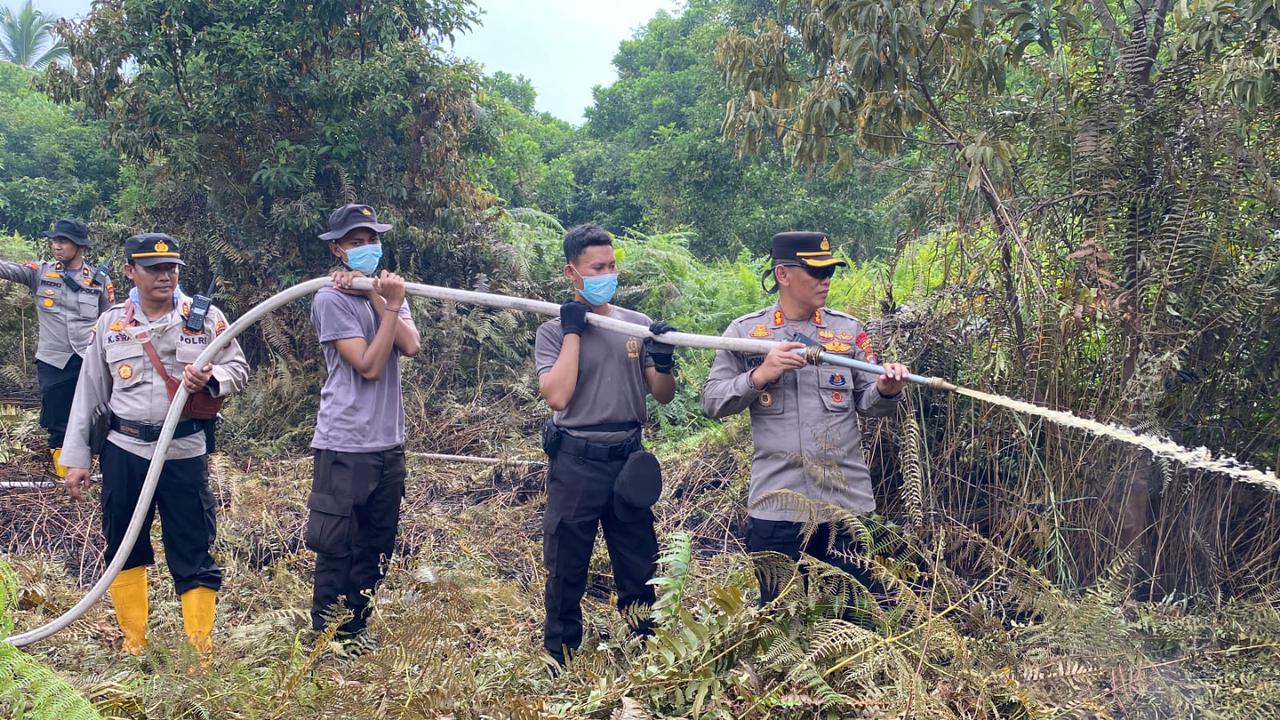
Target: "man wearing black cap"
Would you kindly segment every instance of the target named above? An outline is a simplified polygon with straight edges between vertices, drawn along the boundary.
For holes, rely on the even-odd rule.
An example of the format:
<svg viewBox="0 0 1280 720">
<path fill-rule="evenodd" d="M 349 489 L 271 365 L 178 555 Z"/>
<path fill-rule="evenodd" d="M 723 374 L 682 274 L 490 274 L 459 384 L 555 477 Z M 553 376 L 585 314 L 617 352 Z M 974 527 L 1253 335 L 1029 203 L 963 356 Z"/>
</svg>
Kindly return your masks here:
<svg viewBox="0 0 1280 720">
<path fill-rule="evenodd" d="M 65 477 L 66 469 L 60 458 L 64 435 L 85 347 L 93 324 L 114 299 L 114 290 L 105 264 L 94 273 L 84 264 L 83 251 L 93 245 L 84 222 L 73 219 L 60 219 L 52 231 L 46 231 L 54 261 L 29 262 L 22 264 L 0 261 L 0 278 L 29 286 L 35 297 L 39 326 L 39 337 L 36 356 L 37 376 L 41 392 L 40 424 L 48 431 L 48 445 L 55 471 L 59 477 Z"/>
<path fill-rule="evenodd" d="M 661 490 L 658 461 L 641 447 L 641 427 L 646 420 L 646 394 L 665 405 L 675 397 L 673 346 L 590 327 L 585 317 L 590 313 L 648 326 L 656 334 L 673 330 L 672 326 L 611 304 L 617 283 L 617 264 L 610 234 L 596 224 L 572 227 L 564 236 L 565 276 L 573 286 L 575 298 L 561 305 L 560 319 L 543 323 L 536 332 L 535 359 L 540 393 L 555 413 L 544 432 L 544 448 L 548 455 L 547 504 L 544 516 L 544 563 L 546 570 L 544 648 L 558 663 L 565 664 L 565 653 L 579 648 L 583 634 L 581 601 L 585 592 L 591 555 L 598 529 L 602 527 L 617 586 L 617 604 L 637 633 L 650 632 L 647 612 L 656 595 L 648 583 L 654 574 L 658 550 L 651 507 Z"/>
<path fill-rule="evenodd" d="M 185 264 L 177 241 L 165 234 L 149 233 L 127 238 L 125 274 L 136 286 L 128 301 L 109 307 L 92 330 L 69 422 L 63 459 L 68 467 L 67 488 L 78 499 L 91 462 L 90 429 L 99 407 L 109 408 L 109 432 L 100 451 L 103 523 L 107 559 L 115 556 L 132 516 L 172 398 L 181 382 L 192 396 L 177 424 L 142 532 L 109 591 L 124 636 L 123 650 L 139 655 L 147 645 L 148 596 L 146 567 L 155 562 L 148 530 L 158 508 L 166 558 L 181 605 L 186 633 L 204 665 L 211 661 L 216 594 L 221 585 L 221 570 L 209 552 L 216 533 L 215 505 L 208 483 L 206 458 L 219 399 L 241 389 L 248 378 L 248 364 L 237 342 L 232 341 L 202 368 L 192 365 L 213 339 L 227 329 L 226 318 L 217 307 L 210 306 L 201 324 L 190 319 L 191 301 L 179 288 L 179 268 Z"/>
<path fill-rule="evenodd" d="M 898 363 L 889 363 L 883 376 L 828 365 L 810 366 L 795 351 L 805 345 L 791 340 L 799 333 L 821 344 L 827 352 L 876 363 L 870 340 L 857 319 L 824 307 L 834 269 L 848 264 L 832 255 L 830 239 L 823 233 L 787 232 L 773 236 L 770 268 L 765 273 L 776 281 L 769 292 L 780 294 L 777 304 L 733 320 L 723 336 L 780 341 L 779 345 L 764 356 L 718 350 L 702 393 L 705 413 L 716 419 L 750 410 L 754 451 L 749 495 L 748 548 L 751 552 L 777 552 L 798 561 L 801 552 L 841 568 L 868 584 L 871 578 L 848 556 L 853 540 L 830 521 L 841 513 L 867 513 L 876 509 L 869 474 L 862 454 L 856 413 L 876 418 L 892 413 L 900 400 L 908 368 Z M 762 606 L 775 597 L 780 587 L 761 564 L 757 566 Z M 804 535 L 805 525 L 816 520 L 816 531 Z"/>
<path fill-rule="evenodd" d="M 372 207 L 350 203 L 331 212 L 328 231 L 320 235 L 344 269 L 333 272 L 334 287 L 321 289 L 313 299 L 311 317 L 328 367 L 313 439 L 313 487 L 308 499 L 309 517 L 305 534 L 306 546 L 317 553 L 311 614 L 314 631 L 325 629 L 330 610 L 343 599 L 352 616 L 339 627 L 338 636 L 358 651 L 367 642 L 361 637 L 370 616 L 370 602 L 394 549 L 401 501 L 405 492 L 404 415 L 399 358 L 419 353 L 419 336 L 406 299 L 404 279 L 385 270 L 375 276 L 382 256 L 380 235 L 393 227 L 379 222 Z M 355 290 L 351 283 L 357 277 L 374 277 L 374 290 Z"/>
</svg>

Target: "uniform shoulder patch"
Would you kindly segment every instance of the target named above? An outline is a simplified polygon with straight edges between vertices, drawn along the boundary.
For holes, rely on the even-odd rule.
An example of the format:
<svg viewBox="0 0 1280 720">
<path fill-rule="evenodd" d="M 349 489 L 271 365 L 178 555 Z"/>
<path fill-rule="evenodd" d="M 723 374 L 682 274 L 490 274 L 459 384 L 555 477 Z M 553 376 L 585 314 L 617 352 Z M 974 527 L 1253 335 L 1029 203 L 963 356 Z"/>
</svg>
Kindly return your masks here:
<svg viewBox="0 0 1280 720">
<path fill-rule="evenodd" d="M 874 353 L 872 345 L 868 335 L 864 330 L 857 335 L 854 343 L 861 349 L 866 356 L 869 362 L 874 363 L 878 363 Z"/>
</svg>

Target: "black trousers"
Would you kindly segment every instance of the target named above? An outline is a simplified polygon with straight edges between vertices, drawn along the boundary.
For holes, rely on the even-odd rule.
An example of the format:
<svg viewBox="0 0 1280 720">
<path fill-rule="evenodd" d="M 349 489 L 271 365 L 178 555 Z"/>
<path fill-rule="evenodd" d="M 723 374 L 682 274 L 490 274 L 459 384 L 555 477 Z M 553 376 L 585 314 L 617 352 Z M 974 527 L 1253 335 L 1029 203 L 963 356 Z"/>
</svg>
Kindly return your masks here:
<svg viewBox="0 0 1280 720">
<path fill-rule="evenodd" d="M 39 423 L 49 434 L 48 445 L 50 449 L 62 448 L 70 410 L 75 392 L 82 363 L 81 357 L 73 354 L 64 368 L 60 369 L 52 365 L 39 360 L 36 361 L 37 377 L 41 395 L 41 407 Z"/>
<path fill-rule="evenodd" d="M 326 615 L 342 598 L 353 616 L 339 627 L 339 635 L 346 637 L 354 636 L 365 629 L 371 611 L 370 604 L 374 591 L 383 578 L 394 550 L 401 505 L 405 492 L 405 460 L 403 447 L 384 451 L 365 453 L 350 453 L 316 449 L 314 456 L 313 487 L 308 502 L 310 512 L 305 537 L 306 546 L 317 553 L 311 613 L 313 630 L 321 631 L 327 626 Z"/>
<path fill-rule="evenodd" d="M 210 548 L 216 536 L 215 502 L 208 485 L 206 455 L 193 458 L 166 461 L 140 534 L 123 567 L 127 569 L 154 564 L 154 554 L 150 538 L 150 530 L 157 508 L 160 514 L 162 540 L 176 592 L 180 595 L 199 586 L 220 590 L 222 579 L 221 570 L 211 555 Z M 109 442 L 104 446 L 100 459 L 103 487 L 101 499 L 107 560 L 114 556 L 123 539 L 142 487 L 150 461 L 128 452 Z"/>
<path fill-rule="evenodd" d="M 857 542 L 846 532 L 841 532 L 830 523 L 819 524 L 814 532 L 806 539 L 802 534 L 804 524 L 799 522 L 765 520 L 752 517 L 748 521 L 747 547 L 751 553 L 776 552 L 790 557 L 792 561 L 798 561 L 802 553 L 841 569 L 869 588 L 876 588 L 871 575 L 866 569 L 852 563 L 845 556 L 851 554 Z M 756 560 L 756 573 L 760 588 L 760 607 L 775 599 L 789 579 L 776 571 L 776 566 L 761 558 Z M 834 531 L 836 535 L 833 544 L 831 535 Z"/>
<path fill-rule="evenodd" d="M 590 560 L 598 527 L 602 528 L 613 570 L 619 610 L 625 613 L 637 606 L 651 606 L 655 598 L 654 588 L 646 584 L 655 574 L 658 549 L 652 512 L 645 510 L 639 519 L 624 522 L 614 513 L 613 484 L 626 460 L 592 460 L 561 452 L 552 459 L 548 473 L 547 505 L 544 517 L 544 565 L 546 569 L 544 647 L 551 656 L 563 664 L 566 651 L 580 648 L 583 633 L 581 601 L 585 592 Z M 632 627 L 637 633 L 647 634 L 653 630 L 647 617 Z"/>
</svg>

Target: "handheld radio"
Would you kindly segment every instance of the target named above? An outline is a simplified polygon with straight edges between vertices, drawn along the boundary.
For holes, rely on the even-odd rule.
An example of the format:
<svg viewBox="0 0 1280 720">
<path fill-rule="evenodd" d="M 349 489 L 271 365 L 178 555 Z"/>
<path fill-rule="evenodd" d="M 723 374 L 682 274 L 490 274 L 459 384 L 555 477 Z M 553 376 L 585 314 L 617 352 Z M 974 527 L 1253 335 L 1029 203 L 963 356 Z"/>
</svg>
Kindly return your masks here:
<svg viewBox="0 0 1280 720">
<path fill-rule="evenodd" d="M 193 331 L 203 331 L 204 322 L 212 302 L 212 296 L 216 287 L 216 275 L 211 280 L 205 293 L 196 295 L 192 300 L 190 310 L 185 321 L 185 327 Z"/>
</svg>

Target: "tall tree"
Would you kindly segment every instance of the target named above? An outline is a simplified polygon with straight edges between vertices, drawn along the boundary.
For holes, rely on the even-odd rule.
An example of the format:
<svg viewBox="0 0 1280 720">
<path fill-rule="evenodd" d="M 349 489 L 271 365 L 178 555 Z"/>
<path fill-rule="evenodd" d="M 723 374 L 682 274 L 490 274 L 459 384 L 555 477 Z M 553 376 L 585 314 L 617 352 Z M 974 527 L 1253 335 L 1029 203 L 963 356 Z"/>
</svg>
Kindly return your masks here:
<svg viewBox="0 0 1280 720">
<path fill-rule="evenodd" d="M 66 59 L 69 51 L 53 32 L 54 19 L 33 8 L 32 0 L 28 0 L 15 11 L 12 7 L 0 8 L 0 61 L 7 61 L 33 69 L 43 69 L 51 63 Z"/>
<path fill-rule="evenodd" d="M 356 199 L 378 207 L 382 217 L 396 225 L 386 242 L 389 265 L 421 276 L 466 277 L 477 270 L 485 244 L 477 240 L 466 213 L 483 201 L 468 178 L 459 149 L 473 121 L 474 68 L 449 58 L 439 46 L 474 21 L 473 8 L 466 0 L 327 0 L 308 4 L 266 0 L 215 0 L 203 4 L 174 0 L 102 0 L 83 21 L 62 28 L 73 62 L 52 67 L 43 84 L 56 99 L 80 101 L 108 124 L 110 141 L 137 170 L 126 218 L 131 226 L 164 229 L 183 239 L 196 262 L 188 266 L 192 283 L 204 283 L 214 271 L 236 289 L 217 298 L 234 316 L 279 287 L 324 270 L 333 260 L 317 237 L 331 208 Z M 282 352 L 300 351 L 301 324 L 286 317 L 269 319 L 262 330 L 269 345 Z"/>
</svg>

